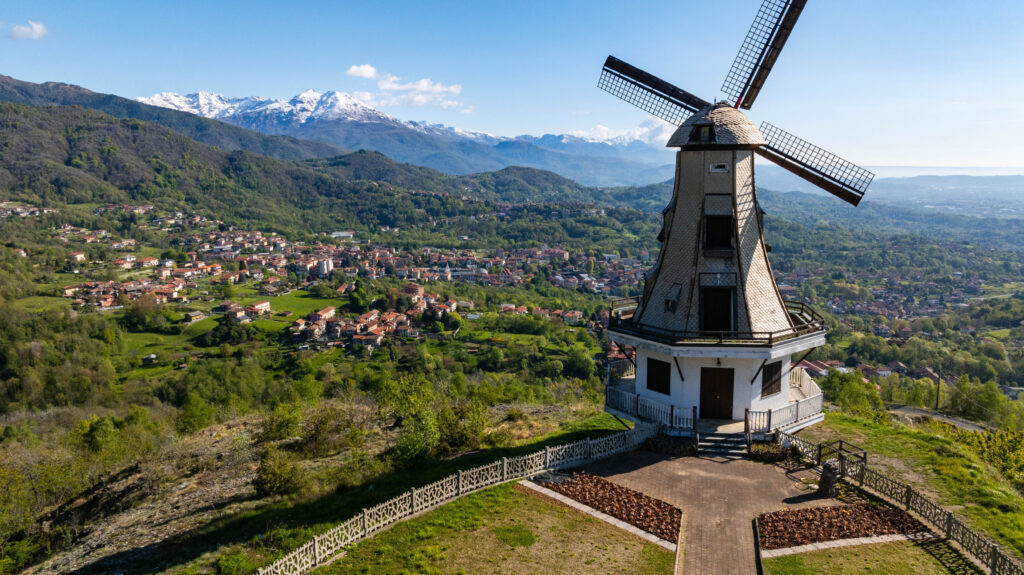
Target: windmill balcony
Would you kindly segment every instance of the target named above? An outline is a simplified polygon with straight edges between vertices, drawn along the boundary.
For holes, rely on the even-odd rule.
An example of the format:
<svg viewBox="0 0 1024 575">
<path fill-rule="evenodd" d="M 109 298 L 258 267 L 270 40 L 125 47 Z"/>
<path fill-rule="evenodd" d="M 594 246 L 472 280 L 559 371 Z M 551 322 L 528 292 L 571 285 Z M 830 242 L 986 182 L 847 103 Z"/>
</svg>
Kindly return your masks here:
<svg viewBox="0 0 1024 575">
<path fill-rule="evenodd" d="M 671 345 L 741 345 L 745 346 L 758 345 L 771 346 L 790 339 L 814 333 L 823 333 L 827 328 L 824 318 L 815 310 L 802 302 L 792 301 L 785 301 L 785 307 L 794 327 L 772 332 L 748 332 L 734 331 L 728 332 L 682 331 L 661 329 L 650 326 L 637 326 L 633 321 L 633 315 L 640 302 L 640 297 L 615 299 L 611 304 L 609 326 L 611 331 L 643 337 Z"/>
</svg>

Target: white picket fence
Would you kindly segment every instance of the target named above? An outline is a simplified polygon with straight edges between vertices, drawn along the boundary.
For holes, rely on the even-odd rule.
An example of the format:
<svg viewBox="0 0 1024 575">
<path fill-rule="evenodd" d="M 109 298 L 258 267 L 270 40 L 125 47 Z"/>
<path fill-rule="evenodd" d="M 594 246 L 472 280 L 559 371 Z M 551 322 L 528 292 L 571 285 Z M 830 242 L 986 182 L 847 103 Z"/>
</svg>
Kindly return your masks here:
<svg viewBox="0 0 1024 575">
<path fill-rule="evenodd" d="M 501 483 L 530 477 L 549 470 L 575 466 L 634 449 L 657 433 L 657 427 L 637 425 L 635 429 L 596 439 L 589 439 L 547 448 L 522 456 L 501 459 L 492 463 L 457 473 L 425 486 L 412 489 L 397 497 L 368 508 L 308 542 L 270 565 L 258 570 L 258 575 L 299 575 L 328 562 L 346 547 L 408 517 L 440 505 L 472 492 Z"/>
</svg>

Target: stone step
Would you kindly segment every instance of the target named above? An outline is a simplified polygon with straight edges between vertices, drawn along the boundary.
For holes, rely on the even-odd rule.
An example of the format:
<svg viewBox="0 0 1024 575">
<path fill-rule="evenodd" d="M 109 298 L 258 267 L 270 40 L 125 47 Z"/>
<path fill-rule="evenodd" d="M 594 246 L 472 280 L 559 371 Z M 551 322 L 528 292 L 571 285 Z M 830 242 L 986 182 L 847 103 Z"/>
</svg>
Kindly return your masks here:
<svg viewBox="0 0 1024 575">
<path fill-rule="evenodd" d="M 698 452 L 702 454 L 715 457 L 734 458 L 742 458 L 746 456 L 746 439 L 743 434 L 725 433 L 709 433 L 699 435 L 698 448 Z"/>
<path fill-rule="evenodd" d="M 746 447 L 746 440 L 742 436 L 738 438 L 707 438 L 700 435 L 698 443 L 700 445 L 736 445 Z"/>
</svg>

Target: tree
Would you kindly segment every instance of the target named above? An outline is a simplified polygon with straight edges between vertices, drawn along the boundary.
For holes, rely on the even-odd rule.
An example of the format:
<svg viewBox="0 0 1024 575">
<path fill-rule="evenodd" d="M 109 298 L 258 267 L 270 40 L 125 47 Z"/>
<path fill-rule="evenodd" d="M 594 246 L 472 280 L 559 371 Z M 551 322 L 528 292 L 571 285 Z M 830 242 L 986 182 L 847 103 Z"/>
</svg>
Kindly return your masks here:
<svg viewBox="0 0 1024 575">
<path fill-rule="evenodd" d="M 569 377 L 575 377 L 581 379 L 588 379 L 595 373 L 595 366 L 593 361 L 585 349 L 579 347 L 575 347 L 570 350 L 564 366 L 564 374 Z"/>
<path fill-rule="evenodd" d="M 181 433 L 189 433 L 197 431 L 204 428 L 211 423 L 214 414 L 214 410 L 201 396 L 196 393 L 189 393 L 178 415 L 176 428 Z"/>
</svg>

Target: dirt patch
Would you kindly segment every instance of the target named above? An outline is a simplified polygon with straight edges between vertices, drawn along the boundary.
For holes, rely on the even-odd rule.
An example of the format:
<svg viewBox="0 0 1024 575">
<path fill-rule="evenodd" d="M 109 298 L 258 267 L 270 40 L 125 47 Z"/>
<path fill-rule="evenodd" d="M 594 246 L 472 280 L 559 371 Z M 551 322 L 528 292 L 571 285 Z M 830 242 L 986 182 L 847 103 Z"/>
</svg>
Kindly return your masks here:
<svg viewBox="0 0 1024 575">
<path fill-rule="evenodd" d="M 678 540 L 682 511 L 665 502 L 584 472 L 575 472 L 570 481 L 543 483 L 545 487 L 630 524 L 667 541 L 674 542 Z"/>
<path fill-rule="evenodd" d="M 902 510 L 884 505 L 863 502 L 847 505 L 810 508 L 763 513 L 758 519 L 759 533 L 763 549 L 777 549 L 833 540 L 894 534 L 920 533 L 930 531 L 925 525 Z"/>
</svg>

